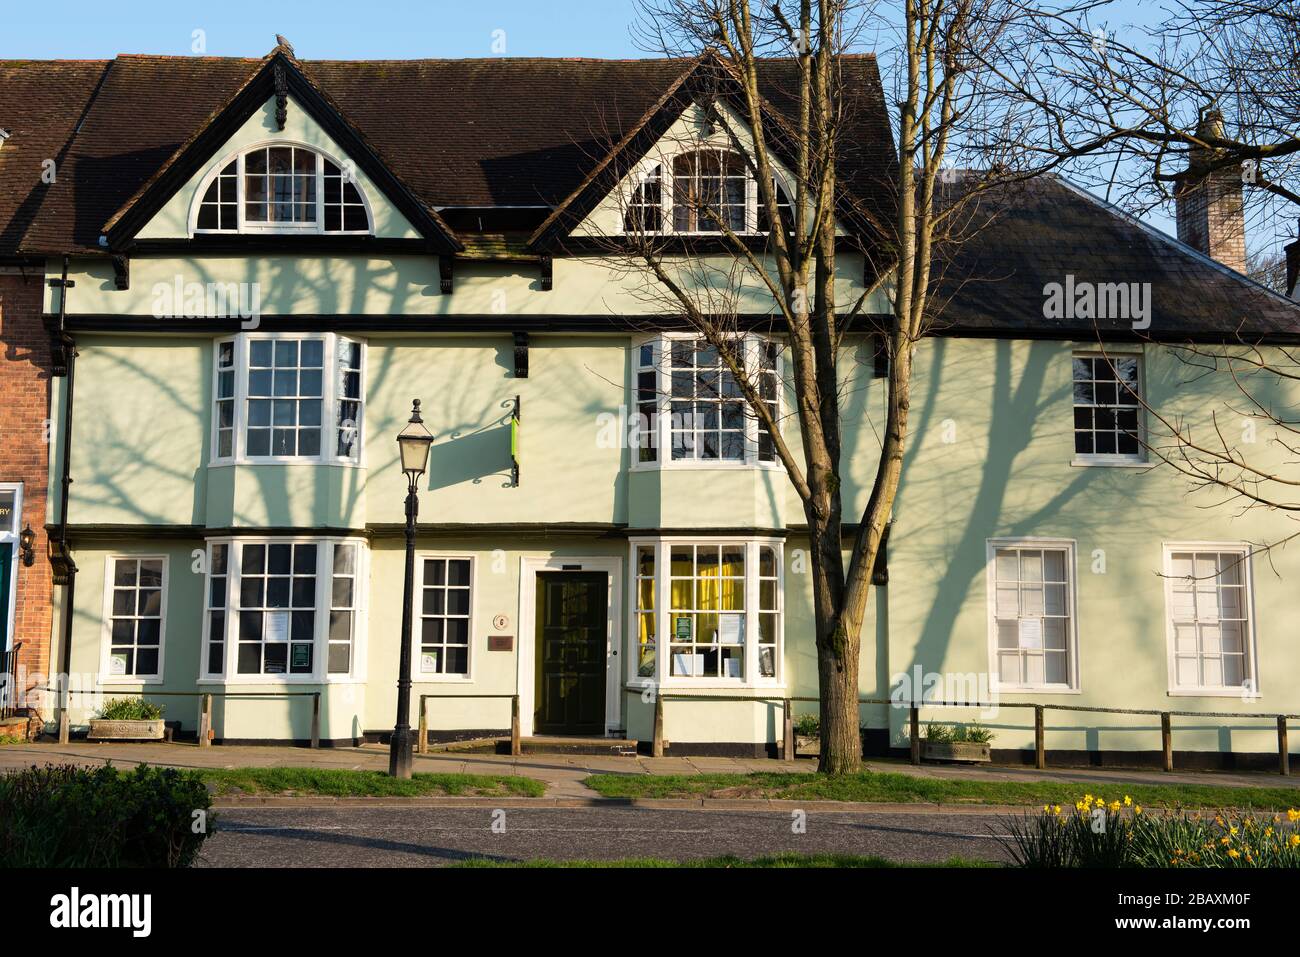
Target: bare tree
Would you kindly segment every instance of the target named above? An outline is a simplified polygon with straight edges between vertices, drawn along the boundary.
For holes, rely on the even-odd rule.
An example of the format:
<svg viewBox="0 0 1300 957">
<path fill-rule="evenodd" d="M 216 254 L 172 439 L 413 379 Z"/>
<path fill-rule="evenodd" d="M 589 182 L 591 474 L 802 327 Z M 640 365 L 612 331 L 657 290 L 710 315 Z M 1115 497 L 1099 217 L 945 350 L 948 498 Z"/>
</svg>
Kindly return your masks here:
<svg viewBox="0 0 1300 957">
<path fill-rule="evenodd" d="M 1016 114 L 1034 104 L 991 97 L 1009 88 L 986 65 L 1021 56 L 1013 32 L 1015 3 L 1002 0 L 912 0 L 883 4 L 838 0 L 778 0 L 758 7 L 745 0 L 643 0 L 643 39 L 658 52 L 700 58 L 691 89 L 670 91 L 697 106 L 701 122 L 682 127 L 672 153 L 713 154 L 673 182 L 673 229 L 663 229 L 662 183 L 649 173 L 623 198 L 622 222 L 604 251 L 646 278 L 640 293 L 698 337 L 720 400 L 739 400 L 756 423 L 762 451 L 783 466 L 803 508 L 808 528 L 820 698 L 822 772 L 845 773 L 860 768 L 859 673 L 860 636 L 871 593 L 871 575 L 893 512 L 909 438 L 914 349 L 943 309 L 933 291 L 942 246 L 974 237 L 973 201 L 995 185 L 1031 175 L 1018 141 L 1027 122 Z M 874 480 L 862 512 L 846 521 L 843 513 L 845 400 L 862 386 L 854 366 L 866 336 L 875 338 L 868 363 L 886 359 L 885 413 Z M 871 102 L 846 61 L 867 35 L 894 37 L 893 101 Z M 794 403 L 783 413 L 775 399 L 776 354 L 742 336 L 751 328 L 756 300 L 772 321 L 763 329 L 782 341 L 781 368 Z M 862 109 L 889 110 L 895 137 L 884 127 L 873 144 L 846 139 L 847 119 Z M 844 183 L 842 157 L 874 147 L 882 150 L 870 191 Z M 867 283 L 850 303 L 837 300 L 837 280 L 846 254 L 865 256 Z M 758 223 L 746 222 L 727 196 L 728 178 L 746 173 L 757 192 Z M 953 158 L 978 159 L 981 173 L 956 176 Z M 610 186 L 623 182 L 630 169 L 615 163 L 601 172 Z M 798 426 L 797 447 L 782 434 L 782 419 Z"/>
</svg>

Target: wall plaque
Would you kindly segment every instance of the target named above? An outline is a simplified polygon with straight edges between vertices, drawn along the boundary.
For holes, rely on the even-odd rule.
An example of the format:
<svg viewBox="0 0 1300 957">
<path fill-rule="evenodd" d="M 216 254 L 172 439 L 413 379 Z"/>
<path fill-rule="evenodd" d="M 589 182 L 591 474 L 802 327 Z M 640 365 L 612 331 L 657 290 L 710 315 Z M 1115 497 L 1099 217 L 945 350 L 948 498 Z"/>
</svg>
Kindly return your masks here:
<svg viewBox="0 0 1300 957">
<path fill-rule="evenodd" d="M 488 651 L 503 651 L 508 652 L 513 650 L 513 641 L 514 639 L 512 635 L 490 635 L 488 638 Z"/>
</svg>

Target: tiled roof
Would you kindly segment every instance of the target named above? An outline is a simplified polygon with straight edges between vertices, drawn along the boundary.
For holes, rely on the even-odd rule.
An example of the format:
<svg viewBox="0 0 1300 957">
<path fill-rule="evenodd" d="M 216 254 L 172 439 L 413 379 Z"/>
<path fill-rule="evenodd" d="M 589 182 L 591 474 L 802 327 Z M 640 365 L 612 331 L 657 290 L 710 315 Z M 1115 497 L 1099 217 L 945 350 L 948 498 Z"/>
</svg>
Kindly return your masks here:
<svg viewBox="0 0 1300 957">
<path fill-rule="evenodd" d="M 61 166 L 62 153 L 110 61 L 0 61 L 0 126 L 10 134 L 0 146 L 0 257 L 14 254 L 24 230 L 51 197 L 67 171 Z M 53 184 L 42 177 L 52 170 Z"/>
<path fill-rule="evenodd" d="M 962 334 L 1023 335 L 1094 340 L 1099 333 L 1110 338 L 1146 339 L 1221 338 L 1229 341 L 1268 338 L 1300 339 L 1300 303 L 1289 300 L 1053 175 L 991 191 L 974 206 L 965 229 L 967 239 L 950 248 L 946 265 L 939 266 L 936 305 L 943 305 L 935 330 Z M 1063 286 L 1071 275 L 1076 283 L 1150 283 L 1150 327 L 1134 330 L 1131 318 L 1050 318 L 1044 315 L 1045 287 L 1054 282 Z"/>
<path fill-rule="evenodd" d="M 335 103 L 403 182 L 429 207 L 554 206 L 575 189 L 615 143 L 695 60 L 492 59 L 380 61 L 298 61 L 306 77 Z M 43 206 L 29 220 L 17 219 L 13 229 L 27 231 L 20 247 L 31 252 L 95 250 L 105 222 L 260 69 L 265 60 L 121 55 L 112 63 Z M 888 179 L 879 169 L 859 170 L 853 164 L 890 158 L 888 131 L 872 57 L 846 59 L 844 70 L 859 72 L 853 81 L 869 87 L 853 97 L 871 108 L 855 111 L 850 138 L 868 149 L 850 148 L 842 159 L 846 183 L 879 183 Z M 773 61 L 765 94 L 775 103 L 791 106 L 779 61 Z M 62 82 L 63 63 L 33 63 L 31 70 L 53 84 Z M 24 114 L 23 100 L 0 95 L 9 113 Z M 16 68 L 0 60 L 0 70 Z"/>
</svg>

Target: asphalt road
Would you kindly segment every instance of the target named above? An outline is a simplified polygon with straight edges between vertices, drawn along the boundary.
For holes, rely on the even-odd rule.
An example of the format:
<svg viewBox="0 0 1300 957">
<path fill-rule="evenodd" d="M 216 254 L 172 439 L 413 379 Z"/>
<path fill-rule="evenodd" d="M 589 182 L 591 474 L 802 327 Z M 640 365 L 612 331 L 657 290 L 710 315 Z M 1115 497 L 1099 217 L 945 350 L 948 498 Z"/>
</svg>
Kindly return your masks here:
<svg viewBox="0 0 1300 957">
<path fill-rule="evenodd" d="M 287 867 L 446 866 L 474 857 L 509 860 L 653 857 L 679 860 L 726 855 L 751 857 L 780 852 L 878 855 L 900 861 L 939 862 L 954 856 L 985 860 L 1005 860 L 1006 855 L 989 830 L 1002 831 L 1000 814 L 983 812 L 872 811 L 868 812 L 810 811 L 806 819 L 806 833 L 794 833 L 790 811 L 756 810 L 677 810 L 622 807 L 510 808 L 494 812 L 493 808 L 388 807 L 299 807 L 219 809 L 215 835 L 204 845 L 202 865 L 221 867 Z"/>
</svg>

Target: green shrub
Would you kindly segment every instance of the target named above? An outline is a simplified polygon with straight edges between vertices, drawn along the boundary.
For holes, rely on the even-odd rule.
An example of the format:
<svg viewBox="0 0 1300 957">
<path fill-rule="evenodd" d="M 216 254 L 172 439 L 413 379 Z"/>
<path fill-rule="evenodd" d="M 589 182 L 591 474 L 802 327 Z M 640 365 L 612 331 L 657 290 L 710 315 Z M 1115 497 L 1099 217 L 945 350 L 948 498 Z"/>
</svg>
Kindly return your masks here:
<svg viewBox="0 0 1300 957">
<path fill-rule="evenodd" d="M 952 741 L 957 742 L 966 742 L 980 744 L 990 744 L 995 734 L 989 729 L 984 727 L 977 722 L 973 722 L 968 725 L 958 725 L 953 732 Z"/>
<path fill-rule="evenodd" d="M 212 828 L 211 797 L 197 772 L 141 766 L 124 773 L 110 766 L 89 768 L 66 765 L 38 767 L 0 775 L 0 867 L 43 867 L 66 868 L 101 867 L 183 867 L 191 865 Z"/>
<path fill-rule="evenodd" d="M 924 739 L 929 742 L 936 743 L 948 742 L 954 739 L 952 729 L 946 725 L 933 723 L 926 724 L 924 732 Z"/>
<path fill-rule="evenodd" d="M 164 706 L 148 702 L 137 696 L 136 698 L 122 698 L 109 700 L 100 711 L 98 717 L 108 720 L 158 720 L 163 716 Z"/>
<path fill-rule="evenodd" d="M 820 733 L 820 716 L 815 713 L 805 713 L 797 718 L 794 724 L 794 729 L 797 734 L 812 737 L 819 737 Z"/>
<path fill-rule="evenodd" d="M 1300 835 L 1296 827 L 1300 812 L 1293 809 L 1282 815 L 1258 816 L 1250 811 L 1234 810 L 1205 813 L 1182 810 L 1147 815 L 1127 798 L 1109 802 L 1089 794 L 1065 809 L 1058 805 L 1045 805 L 1042 811 L 1009 823 L 1007 838 L 1000 838 L 1017 866 L 1032 868 L 1258 868 L 1300 868 Z"/>
</svg>

